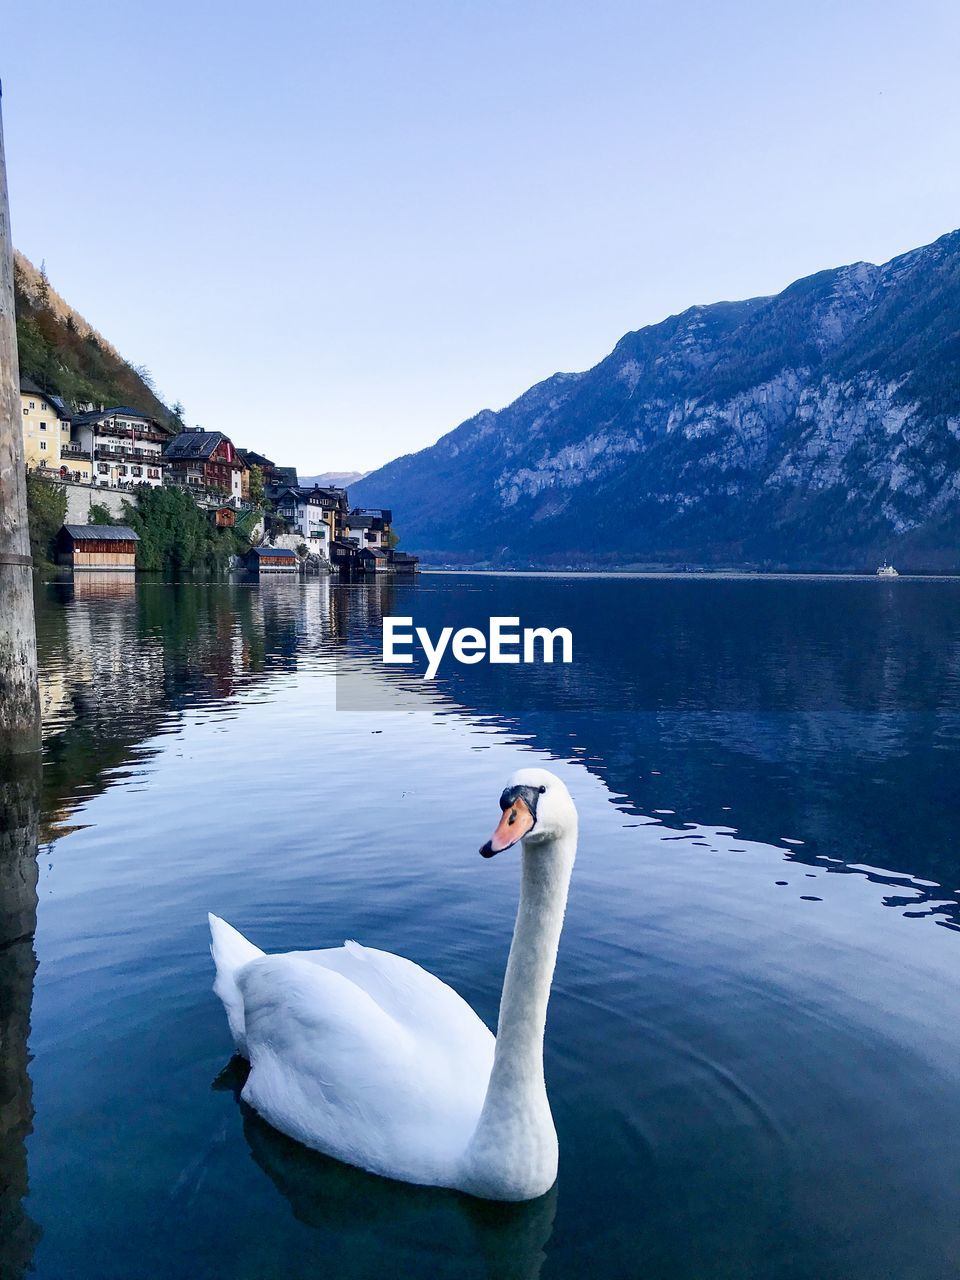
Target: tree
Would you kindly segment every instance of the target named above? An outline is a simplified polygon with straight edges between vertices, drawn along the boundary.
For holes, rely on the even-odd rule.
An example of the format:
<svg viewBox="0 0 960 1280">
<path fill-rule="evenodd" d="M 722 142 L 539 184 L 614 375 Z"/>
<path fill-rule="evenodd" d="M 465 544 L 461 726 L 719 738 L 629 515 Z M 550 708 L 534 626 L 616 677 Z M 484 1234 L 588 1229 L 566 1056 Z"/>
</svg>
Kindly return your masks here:
<svg viewBox="0 0 960 1280">
<path fill-rule="evenodd" d="M 42 260 L 39 275 L 39 280 L 37 288 L 37 298 L 39 303 L 42 308 L 47 308 L 49 304 L 50 287 L 46 267 L 45 260 Z"/>
<path fill-rule="evenodd" d="M 264 508 L 264 474 L 261 465 L 252 464 L 249 471 L 249 499 L 257 508 Z"/>
<path fill-rule="evenodd" d="M 156 386 L 152 375 L 149 369 L 146 365 L 129 363 L 128 367 L 132 372 L 152 393 L 156 394 Z"/>
<path fill-rule="evenodd" d="M 89 523 L 93 524 L 108 525 L 112 525 L 117 523 L 111 511 L 106 505 L 99 503 L 92 503 L 89 509 Z"/>
<path fill-rule="evenodd" d="M 67 507 L 66 490 L 64 486 L 42 479 L 33 471 L 27 471 L 27 498 L 29 533 L 32 557 L 36 568 L 51 568 L 54 554 L 53 542 L 66 517 Z"/>
<path fill-rule="evenodd" d="M 176 577 L 199 571 L 222 571 L 232 555 L 241 554 L 245 542 L 230 529 L 218 529 L 206 513 L 200 510 L 189 493 L 175 488 L 139 486 L 134 504 L 126 503 L 124 521 L 132 526 L 140 538 L 137 548 L 137 568 L 158 571 Z"/>
</svg>

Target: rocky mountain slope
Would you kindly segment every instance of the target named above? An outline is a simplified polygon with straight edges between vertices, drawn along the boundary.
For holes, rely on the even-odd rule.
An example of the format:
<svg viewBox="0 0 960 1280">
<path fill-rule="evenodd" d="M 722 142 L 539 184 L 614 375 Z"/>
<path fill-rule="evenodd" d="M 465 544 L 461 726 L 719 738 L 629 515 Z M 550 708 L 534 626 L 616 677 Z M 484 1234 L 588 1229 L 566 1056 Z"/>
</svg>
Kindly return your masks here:
<svg viewBox="0 0 960 1280">
<path fill-rule="evenodd" d="M 880 266 L 862 263 L 817 273 L 770 297 L 696 307 L 623 337 L 608 357 L 586 373 L 554 375 L 499 412 L 484 410 L 420 453 L 399 458 L 350 488 L 352 503 L 391 506 L 405 546 L 435 561 L 520 565 L 713 565 L 871 570 L 882 556 L 903 568 L 960 569 L 960 235 L 958 231 Z"/>
</svg>

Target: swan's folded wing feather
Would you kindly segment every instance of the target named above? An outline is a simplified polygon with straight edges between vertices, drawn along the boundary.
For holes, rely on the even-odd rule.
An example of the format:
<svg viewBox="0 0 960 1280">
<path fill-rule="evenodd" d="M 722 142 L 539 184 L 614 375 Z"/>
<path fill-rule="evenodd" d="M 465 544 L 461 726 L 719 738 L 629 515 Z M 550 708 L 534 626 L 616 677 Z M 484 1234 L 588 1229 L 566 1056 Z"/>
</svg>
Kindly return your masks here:
<svg viewBox="0 0 960 1280">
<path fill-rule="evenodd" d="M 450 1060 L 396 1021 L 374 998 L 343 973 L 297 953 L 260 959 L 245 966 L 238 979 L 243 996 L 251 1071 L 243 1092 L 244 1099 L 274 1126 L 310 1146 L 367 1169 L 420 1182 L 442 1178 L 453 1156 L 465 1146 L 482 1104 L 482 1091 L 459 1080 Z"/>
<path fill-rule="evenodd" d="M 471 1007 L 455 990 L 418 964 L 398 955 L 347 941 L 343 947 L 320 951 L 292 953 L 344 976 L 373 999 L 381 1009 L 419 1040 L 428 1040 L 449 1053 L 476 1064 L 476 1068 L 487 1080 L 492 1063 L 495 1041 L 493 1034 Z"/>
</svg>

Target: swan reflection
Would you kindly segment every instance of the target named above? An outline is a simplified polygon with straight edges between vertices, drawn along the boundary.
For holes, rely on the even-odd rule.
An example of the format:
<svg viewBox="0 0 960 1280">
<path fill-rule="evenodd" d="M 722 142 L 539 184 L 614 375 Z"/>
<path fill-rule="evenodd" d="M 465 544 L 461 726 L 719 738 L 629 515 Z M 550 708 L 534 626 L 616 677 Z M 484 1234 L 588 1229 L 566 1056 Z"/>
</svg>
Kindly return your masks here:
<svg viewBox="0 0 960 1280">
<path fill-rule="evenodd" d="M 232 1091 L 242 1115 L 243 1133 L 253 1159 L 288 1203 L 297 1221 L 325 1235 L 333 1275 L 351 1277 L 383 1273 L 388 1258 L 390 1271 L 411 1278 L 485 1274 L 492 1280 L 539 1280 L 555 1221 L 557 1186 L 536 1200 L 512 1205 L 478 1200 L 455 1192 L 411 1185 L 381 1178 L 312 1151 L 273 1129 L 239 1098 L 250 1067 L 243 1058 L 233 1057 L 214 1083 L 214 1088 Z"/>
</svg>

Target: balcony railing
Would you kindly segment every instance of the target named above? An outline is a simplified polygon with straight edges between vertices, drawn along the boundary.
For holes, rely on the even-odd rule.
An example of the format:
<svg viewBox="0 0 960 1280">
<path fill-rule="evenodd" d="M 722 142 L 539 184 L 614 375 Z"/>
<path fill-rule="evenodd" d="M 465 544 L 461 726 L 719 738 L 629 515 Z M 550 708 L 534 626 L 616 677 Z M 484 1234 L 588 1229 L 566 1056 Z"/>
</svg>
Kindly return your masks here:
<svg viewBox="0 0 960 1280">
<path fill-rule="evenodd" d="M 95 451 L 95 456 L 98 461 L 108 461 L 145 463 L 154 466 L 163 466 L 168 465 L 160 453 L 133 447 L 107 448 L 98 447 Z"/>
<path fill-rule="evenodd" d="M 171 438 L 164 433 L 148 429 L 131 429 L 108 423 L 101 422 L 96 424 L 94 429 L 97 436 L 108 435 L 129 439 L 142 440 L 163 444 Z"/>
</svg>

